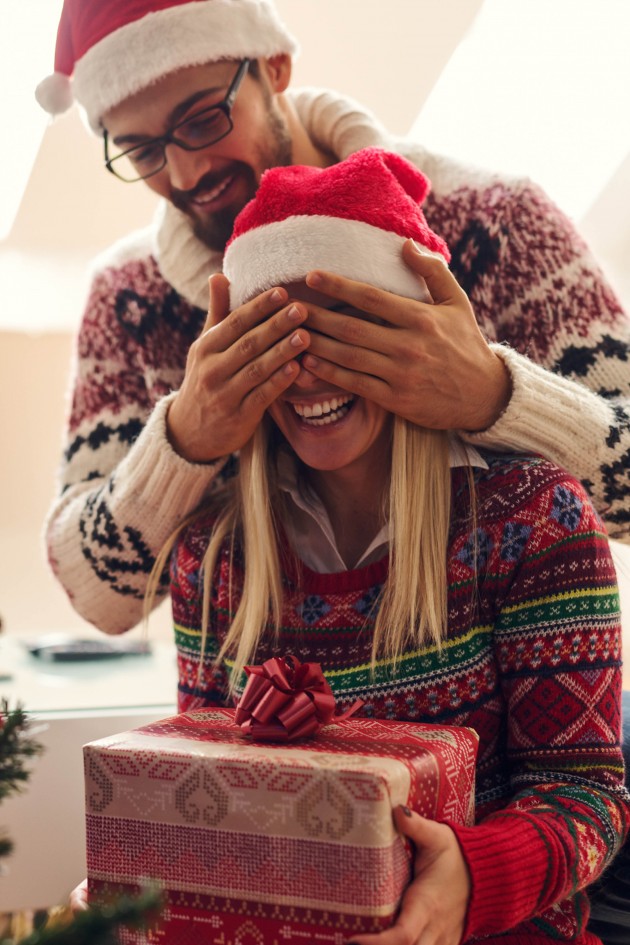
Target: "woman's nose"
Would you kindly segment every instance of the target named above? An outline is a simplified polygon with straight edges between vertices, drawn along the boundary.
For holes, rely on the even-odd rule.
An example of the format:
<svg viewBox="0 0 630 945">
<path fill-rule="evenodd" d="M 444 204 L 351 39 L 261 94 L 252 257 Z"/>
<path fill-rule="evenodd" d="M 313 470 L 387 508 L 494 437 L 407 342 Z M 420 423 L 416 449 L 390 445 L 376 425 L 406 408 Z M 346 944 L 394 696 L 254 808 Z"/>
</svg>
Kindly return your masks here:
<svg viewBox="0 0 630 945">
<path fill-rule="evenodd" d="M 303 391 L 311 390 L 316 384 L 321 383 L 317 377 L 307 369 L 300 365 L 300 370 L 291 387 L 297 387 Z"/>
</svg>

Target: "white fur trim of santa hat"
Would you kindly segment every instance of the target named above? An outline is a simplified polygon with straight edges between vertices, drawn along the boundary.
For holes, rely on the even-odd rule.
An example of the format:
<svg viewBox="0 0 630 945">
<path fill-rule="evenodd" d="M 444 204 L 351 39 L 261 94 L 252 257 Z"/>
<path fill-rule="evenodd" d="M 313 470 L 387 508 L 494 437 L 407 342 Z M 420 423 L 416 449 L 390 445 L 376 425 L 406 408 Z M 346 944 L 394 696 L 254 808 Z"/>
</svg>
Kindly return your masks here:
<svg viewBox="0 0 630 945">
<path fill-rule="evenodd" d="M 299 215 L 251 229 L 230 241 L 224 257 L 223 270 L 230 282 L 230 302 L 232 310 L 273 286 L 284 285 L 303 280 L 310 270 L 321 269 L 406 297 L 424 301 L 432 301 L 425 282 L 408 268 L 402 259 L 402 247 L 406 238 L 361 221 L 329 216 Z M 424 254 L 444 259 L 442 255 L 423 247 L 418 247 Z"/>
<path fill-rule="evenodd" d="M 298 45 L 280 19 L 271 0 L 194 0 L 148 13 L 117 28 L 94 44 L 75 62 L 73 76 L 57 71 L 38 84 L 35 95 L 40 105 L 52 115 L 63 113 L 76 100 L 85 110 L 90 127 L 98 134 L 102 129 L 102 117 L 111 108 L 170 73 L 185 67 L 227 59 L 264 58 L 280 53 L 297 54 Z"/>
<path fill-rule="evenodd" d="M 231 305 L 235 308 L 270 287 L 300 281 L 313 269 L 322 269 L 413 299 L 430 301 L 426 284 L 413 273 L 403 260 L 402 249 L 405 239 L 412 238 L 423 252 L 447 261 L 451 255 L 444 240 L 430 228 L 421 207 L 429 191 L 430 183 L 420 170 L 400 155 L 377 148 L 366 148 L 352 154 L 343 161 L 326 166 L 290 165 L 270 168 L 262 175 L 256 196 L 239 212 L 224 257 L 224 272 L 230 281 Z"/>
</svg>

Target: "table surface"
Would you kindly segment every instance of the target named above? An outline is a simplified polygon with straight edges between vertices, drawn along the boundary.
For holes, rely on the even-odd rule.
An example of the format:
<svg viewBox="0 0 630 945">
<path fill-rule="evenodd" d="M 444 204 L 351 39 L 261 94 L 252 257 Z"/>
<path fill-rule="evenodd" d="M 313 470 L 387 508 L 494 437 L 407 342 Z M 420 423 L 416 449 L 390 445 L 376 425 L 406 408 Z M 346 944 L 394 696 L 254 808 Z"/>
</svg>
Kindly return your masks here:
<svg viewBox="0 0 630 945">
<path fill-rule="evenodd" d="M 1 908 L 10 912 L 65 903 L 71 890 L 86 876 L 83 759 L 82 747 L 84 743 L 170 716 L 176 711 L 177 656 L 172 641 L 151 641 L 151 654 L 81 662 L 49 662 L 31 655 L 20 637 L 0 637 L 0 697 L 8 699 L 11 708 L 19 702 L 33 721 L 32 734 L 43 746 L 45 752 L 29 766 L 31 772 L 27 789 L 5 800 L 0 810 L 0 828 L 6 826 L 15 848 L 7 863 L 7 871 L 0 881 Z M 86 633 L 85 638 L 99 638 Z"/>
<path fill-rule="evenodd" d="M 31 714 L 68 712 L 86 714 L 131 709 L 174 705 L 176 698 L 177 674 L 175 645 L 168 642 L 152 642 L 149 655 L 129 656 L 78 662 L 54 662 L 46 661 L 29 653 L 21 638 L 0 637 L 0 697 L 8 699 L 11 707 L 18 702 Z"/>
</svg>

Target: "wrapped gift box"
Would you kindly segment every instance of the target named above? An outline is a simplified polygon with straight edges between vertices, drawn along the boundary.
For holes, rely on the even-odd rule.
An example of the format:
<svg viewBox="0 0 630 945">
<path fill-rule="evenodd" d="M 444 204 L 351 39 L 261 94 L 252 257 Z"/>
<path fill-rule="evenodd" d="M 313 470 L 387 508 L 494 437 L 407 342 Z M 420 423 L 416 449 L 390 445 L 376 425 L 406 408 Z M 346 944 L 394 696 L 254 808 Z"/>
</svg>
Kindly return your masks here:
<svg viewBox="0 0 630 945">
<path fill-rule="evenodd" d="M 401 896 L 411 876 L 411 849 L 393 827 L 392 809 L 402 803 L 428 817 L 472 824 L 477 734 L 470 729 L 363 719 L 327 725 L 312 739 L 286 744 L 252 743 L 233 722 L 233 710 L 198 710 L 86 745 L 84 749 L 86 784 L 87 858 L 90 899 L 103 900 L 154 880 L 163 889 L 165 906 L 159 927 L 148 933 L 124 932 L 123 943 L 155 942 L 170 945 L 263 945 L 322 942 L 340 945 L 354 933 L 380 931 L 393 923 Z"/>
</svg>

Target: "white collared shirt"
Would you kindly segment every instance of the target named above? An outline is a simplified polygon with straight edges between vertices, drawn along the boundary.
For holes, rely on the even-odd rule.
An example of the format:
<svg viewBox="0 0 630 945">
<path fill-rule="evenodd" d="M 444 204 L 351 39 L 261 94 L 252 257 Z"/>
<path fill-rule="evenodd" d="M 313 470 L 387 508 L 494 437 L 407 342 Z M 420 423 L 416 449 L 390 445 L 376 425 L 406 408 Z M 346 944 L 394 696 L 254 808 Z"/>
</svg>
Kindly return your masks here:
<svg viewBox="0 0 630 945">
<path fill-rule="evenodd" d="M 348 570 L 348 566 L 343 560 L 339 551 L 330 519 L 324 505 L 313 489 L 297 475 L 297 467 L 293 455 L 285 449 L 279 458 L 279 488 L 288 495 L 291 505 L 291 513 L 283 524 L 289 543 L 300 559 L 312 570 L 319 573 L 333 573 Z M 477 450 L 461 441 L 455 434 L 449 434 L 449 459 L 451 468 L 468 465 L 488 469 L 487 463 Z M 353 567 L 362 567 L 380 559 L 384 554 L 390 538 L 390 526 L 387 522 L 378 532 Z"/>
</svg>

